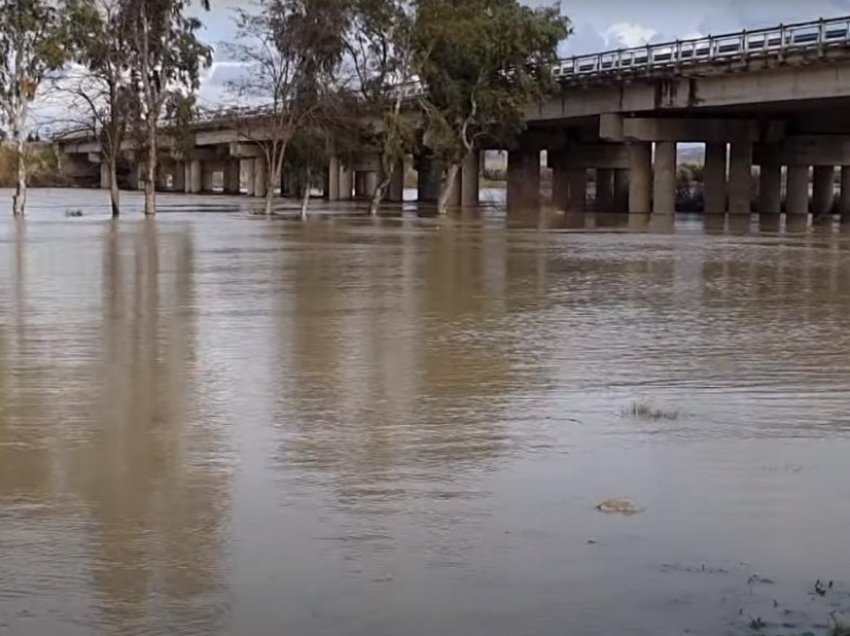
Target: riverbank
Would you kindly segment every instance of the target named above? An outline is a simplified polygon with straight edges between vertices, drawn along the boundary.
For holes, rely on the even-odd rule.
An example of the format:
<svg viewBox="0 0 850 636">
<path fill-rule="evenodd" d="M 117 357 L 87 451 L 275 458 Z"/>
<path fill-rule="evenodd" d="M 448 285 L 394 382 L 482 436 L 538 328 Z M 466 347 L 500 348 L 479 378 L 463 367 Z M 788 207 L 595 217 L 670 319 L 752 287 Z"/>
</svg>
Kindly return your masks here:
<svg viewBox="0 0 850 636">
<path fill-rule="evenodd" d="M 45 142 L 30 143 L 27 157 L 28 166 L 29 186 L 34 187 L 65 187 L 71 185 L 68 179 L 61 174 L 58 149 L 52 144 Z M 14 187 L 16 182 L 17 162 L 15 149 L 11 144 L 5 143 L 0 146 L 0 187 Z"/>
</svg>

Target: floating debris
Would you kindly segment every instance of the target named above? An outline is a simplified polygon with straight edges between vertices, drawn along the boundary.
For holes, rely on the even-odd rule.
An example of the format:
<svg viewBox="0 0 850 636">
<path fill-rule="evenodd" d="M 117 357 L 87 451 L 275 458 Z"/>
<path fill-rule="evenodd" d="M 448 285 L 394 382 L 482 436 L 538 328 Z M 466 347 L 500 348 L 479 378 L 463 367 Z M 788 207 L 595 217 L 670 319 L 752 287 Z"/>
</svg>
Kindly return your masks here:
<svg viewBox="0 0 850 636">
<path fill-rule="evenodd" d="M 638 508 L 632 500 L 625 498 L 612 498 L 605 500 L 595 507 L 599 511 L 608 514 L 619 514 L 629 516 L 643 512 L 643 509 Z"/>
</svg>

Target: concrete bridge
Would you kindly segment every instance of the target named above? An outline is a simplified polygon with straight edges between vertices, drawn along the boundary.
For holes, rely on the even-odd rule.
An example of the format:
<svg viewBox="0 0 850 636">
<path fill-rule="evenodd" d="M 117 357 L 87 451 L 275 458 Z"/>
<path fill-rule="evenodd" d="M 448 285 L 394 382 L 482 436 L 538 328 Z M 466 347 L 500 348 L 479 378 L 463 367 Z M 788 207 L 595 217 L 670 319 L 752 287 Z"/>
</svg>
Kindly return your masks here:
<svg viewBox="0 0 850 636">
<path fill-rule="evenodd" d="M 836 168 L 841 169 L 839 209 L 850 220 L 850 16 L 608 52 L 562 60 L 554 69 L 561 90 L 527 109 L 528 128 L 515 146 L 508 149 L 508 208 L 532 208 L 540 205 L 541 151 L 545 150 L 553 173 L 551 205 L 569 211 L 585 210 L 590 175 L 596 183 L 595 207 L 601 210 L 672 215 L 675 205 L 677 143 L 705 143 L 705 212 L 749 215 L 754 200 L 758 211 L 765 214 L 824 215 L 832 208 L 836 190 Z M 177 153 L 165 131 L 161 188 L 187 192 L 222 191 L 263 197 L 270 186 L 289 192 L 288 182 L 270 185 L 260 147 L 241 133 L 232 112 L 223 112 L 194 123 L 189 131 L 181 131 L 183 151 Z M 324 195 L 332 201 L 370 195 L 377 181 L 377 158 L 366 153 L 346 161 L 332 157 L 326 172 Z M 108 187 L 108 172 L 101 168 L 98 143 L 89 137 L 58 138 L 68 176 L 99 180 L 101 187 Z M 464 165 L 453 190 L 455 205 L 476 205 L 478 198 L 479 154 L 473 154 Z M 435 201 L 443 171 L 423 153 L 413 160 L 419 174 L 418 200 Z M 139 187 L 132 144 L 127 145 L 130 187 Z M 402 199 L 403 171 L 397 170 L 388 199 Z"/>
</svg>

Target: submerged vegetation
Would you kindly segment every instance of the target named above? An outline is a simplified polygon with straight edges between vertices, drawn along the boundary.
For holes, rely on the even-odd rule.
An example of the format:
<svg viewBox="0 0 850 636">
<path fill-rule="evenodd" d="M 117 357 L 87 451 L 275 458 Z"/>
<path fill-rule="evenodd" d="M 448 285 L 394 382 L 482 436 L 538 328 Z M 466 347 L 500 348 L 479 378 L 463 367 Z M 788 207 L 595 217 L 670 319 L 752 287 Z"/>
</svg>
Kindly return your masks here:
<svg viewBox="0 0 850 636">
<path fill-rule="evenodd" d="M 636 400 L 622 412 L 624 415 L 638 419 L 651 421 L 666 420 L 677 420 L 680 416 L 680 410 L 675 410 L 665 409 L 657 406 L 652 402 L 648 400 Z"/>
</svg>

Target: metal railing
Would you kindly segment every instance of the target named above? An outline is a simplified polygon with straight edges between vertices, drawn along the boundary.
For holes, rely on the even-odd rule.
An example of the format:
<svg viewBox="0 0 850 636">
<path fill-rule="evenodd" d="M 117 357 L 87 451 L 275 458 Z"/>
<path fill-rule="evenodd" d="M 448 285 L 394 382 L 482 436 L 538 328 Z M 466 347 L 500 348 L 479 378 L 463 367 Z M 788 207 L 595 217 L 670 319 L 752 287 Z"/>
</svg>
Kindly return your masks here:
<svg viewBox="0 0 850 636">
<path fill-rule="evenodd" d="M 561 60 L 552 70 L 555 77 L 564 80 L 627 73 L 643 73 L 685 67 L 791 53 L 814 49 L 821 50 L 850 46 L 850 16 L 839 17 L 776 27 L 701 38 L 676 41 L 573 57 Z"/>
</svg>

